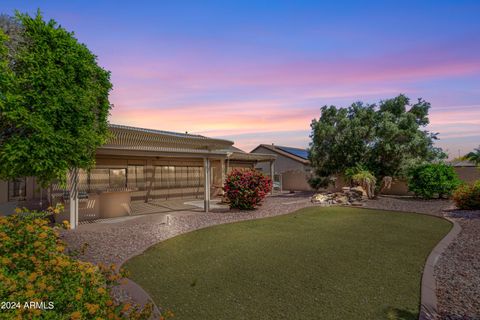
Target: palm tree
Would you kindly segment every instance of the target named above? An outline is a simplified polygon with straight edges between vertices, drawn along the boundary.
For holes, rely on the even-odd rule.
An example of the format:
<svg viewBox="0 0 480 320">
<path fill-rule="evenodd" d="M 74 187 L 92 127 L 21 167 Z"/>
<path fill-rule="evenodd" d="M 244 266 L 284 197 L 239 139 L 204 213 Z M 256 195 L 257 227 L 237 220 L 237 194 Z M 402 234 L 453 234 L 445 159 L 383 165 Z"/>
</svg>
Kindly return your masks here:
<svg viewBox="0 0 480 320">
<path fill-rule="evenodd" d="M 474 149 L 475 150 L 469 153 L 465 156 L 466 159 L 473 162 L 477 165 L 480 165 L 480 145 L 479 147 Z"/>
</svg>

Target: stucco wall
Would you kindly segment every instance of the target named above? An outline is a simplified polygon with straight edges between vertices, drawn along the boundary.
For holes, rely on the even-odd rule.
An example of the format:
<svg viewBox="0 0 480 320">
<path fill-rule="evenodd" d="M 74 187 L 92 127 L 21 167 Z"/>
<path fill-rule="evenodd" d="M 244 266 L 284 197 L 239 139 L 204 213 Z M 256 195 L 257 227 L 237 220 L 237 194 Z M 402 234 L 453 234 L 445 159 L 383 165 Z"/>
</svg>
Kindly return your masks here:
<svg viewBox="0 0 480 320">
<path fill-rule="evenodd" d="M 282 189 L 286 191 L 308 191 L 312 189 L 308 183 L 308 175 L 306 172 L 298 170 L 289 170 L 291 171 L 286 171 L 281 174 L 282 178 Z"/>
<path fill-rule="evenodd" d="M 459 178 L 468 183 L 471 183 L 477 180 L 480 180 L 480 169 L 475 167 L 455 167 L 455 171 L 456 171 L 459 177 Z"/>
</svg>

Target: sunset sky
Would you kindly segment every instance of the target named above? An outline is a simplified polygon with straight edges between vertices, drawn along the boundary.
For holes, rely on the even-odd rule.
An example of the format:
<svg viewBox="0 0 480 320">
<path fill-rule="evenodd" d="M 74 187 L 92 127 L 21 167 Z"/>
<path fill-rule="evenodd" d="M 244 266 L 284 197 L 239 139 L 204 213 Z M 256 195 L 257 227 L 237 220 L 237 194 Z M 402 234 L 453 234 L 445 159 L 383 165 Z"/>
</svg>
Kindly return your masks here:
<svg viewBox="0 0 480 320">
<path fill-rule="evenodd" d="M 301 147 L 308 147 L 311 119 L 320 117 L 319 108 L 324 105 L 346 106 L 357 100 L 371 103 L 403 93 L 414 100 L 421 97 L 432 103 L 429 130 L 441 133 L 438 145 L 446 149 L 453 156 L 466 153 L 480 144 L 480 1 L 329 1 L 249 1 L 19 1 L 1 0 L 0 12 L 10 14 L 16 9 L 33 14 L 39 7 L 47 18 L 53 18 L 70 30 L 98 56 L 99 64 L 112 72 L 113 89 L 110 100 L 114 105 L 110 121 L 114 123 L 166 130 L 195 133 L 234 140 L 236 146 L 249 151 L 262 142 Z"/>
</svg>

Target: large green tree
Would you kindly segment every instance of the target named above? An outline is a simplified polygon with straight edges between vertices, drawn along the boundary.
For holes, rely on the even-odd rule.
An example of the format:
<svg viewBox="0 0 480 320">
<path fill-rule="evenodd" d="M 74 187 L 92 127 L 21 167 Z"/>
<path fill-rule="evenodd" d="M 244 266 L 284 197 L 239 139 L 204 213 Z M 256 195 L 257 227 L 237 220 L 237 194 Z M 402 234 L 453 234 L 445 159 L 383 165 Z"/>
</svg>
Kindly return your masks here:
<svg viewBox="0 0 480 320">
<path fill-rule="evenodd" d="M 8 179 L 25 176 L 35 176 L 44 186 L 55 179 L 64 180 L 68 171 L 74 168 L 90 168 L 94 163 L 94 156 L 96 148 L 105 143 L 108 136 L 108 118 L 110 107 L 108 96 L 112 86 L 110 82 L 110 73 L 99 66 L 96 57 L 85 45 L 78 42 L 73 33 L 67 31 L 52 20 L 44 21 L 39 11 L 35 17 L 17 13 L 14 18 L 0 18 L 0 179 Z"/>
<path fill-rule="evenodd" d="M 429 123 L 428 114 L 431 104 L 419 98 L 412 106 L 408 97 L 400 95 L 394 98 L 381 101 L 378 105 L 374 104 L 370 105 L 359 102 L 353 104 L 347 108 L 338 108 L 334 106 L 324 106 L 321 110 L 321 115 L 319 119 L 314 119 L 311 124 L 312 131 L 309 158 L 315 174 L 311 181 L 313 187 L 325 186 L 334 175 L 344 173 L 346 169 L 360 166 L 372 172 L 379 178 L 386 176 L 396 177 L 405 174 L 406 168 L 413 164 L 445 158 L 445 154 L 433 144 L 438 135 L 425 130 L 425 126 Z"/>
</svg>

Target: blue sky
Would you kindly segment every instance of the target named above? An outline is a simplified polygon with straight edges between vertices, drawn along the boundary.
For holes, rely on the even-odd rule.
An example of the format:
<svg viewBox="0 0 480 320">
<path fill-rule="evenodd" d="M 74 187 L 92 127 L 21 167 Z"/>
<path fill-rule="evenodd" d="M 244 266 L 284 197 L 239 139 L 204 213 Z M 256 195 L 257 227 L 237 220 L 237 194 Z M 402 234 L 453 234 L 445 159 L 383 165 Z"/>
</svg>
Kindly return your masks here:
<svg viewBox="0 0 480 320">
<path fill-rule="evenodd" d="M 260 143 L 272 143 L 302 147 L 308 146 L 310 120 L 319 117 L 319 108 L 324 105 L 346 106 L 355 101 L 374 102 L 403 93 L 414 99 L 421 97 L 432 103 L 430 130 L 440 133 L 440 145 L 454 155 L 467 152 L 480 143 L 480 1 L 470 1 L 297 1 L 14 1 L 4 0 L 0 5 L 0 12 L 10 14 L 16 9 L 33 14 L 39 7 L 46 18 L 52 18 L 71 31 L 97 55 L 101 65 L 112 72 L 113 90 L 110 99 L 114 106 L 110 122 L 168 130 L 192 132 L 235 140 L 237 146 L 248 151 Z"/>
</svg>

